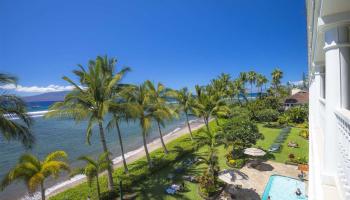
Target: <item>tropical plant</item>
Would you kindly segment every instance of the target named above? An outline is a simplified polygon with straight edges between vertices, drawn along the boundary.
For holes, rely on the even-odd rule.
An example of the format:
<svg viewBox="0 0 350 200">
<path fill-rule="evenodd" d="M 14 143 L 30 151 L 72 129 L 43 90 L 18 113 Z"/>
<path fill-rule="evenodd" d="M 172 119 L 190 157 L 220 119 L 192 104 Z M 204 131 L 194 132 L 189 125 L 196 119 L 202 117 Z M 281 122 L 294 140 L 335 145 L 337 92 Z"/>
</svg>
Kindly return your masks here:
<svg viewBox="0 0 350 200">
<path fill-rule="evenodd" d="M 111 118 L 107 125 L 107 130 L 111 130 L 116 127 L 119 144 L 121 151 L 122 158 L 124 170 L 125 173 L 128 173 L 128 169 L 125 157 L 125 154 L 123 142 L 120 126 L 121 121 L 125 121 L 127 122 L 131 119 L 133 119 L 137 112 L 137 107 L 130 103 L 126 100 L 126 94 L 130 91 L 132 90 L 132 86 L 123 84 L 116 84 L 116 85 L 113 90 L 114 94 L 114 101 L 112 102 L 110 106 Z"/>
<path fill-rule="evenodd" d="M 190 133 L 191 140 L 193 140 L 193 136 L 191 128 L 189 121 L 188 115 L 193 112 L 194 100 L 193 95 L 187 90 L 189 89 L 185 87 L 176 92 L 176 93 L 174 96 L 178 103 L 179 107 L 180 110 L 184 112 L 186 118 L 186 122 Z"/>
<path fill-rule="evenodd" d="M 261 74 L 257 74 L 256 83 L 256 85 L 259 89 L 259 94 L 261 98 L 261 96 L 263 91 L 263 87 L 265 84 L 265 91 L 266 89 L 266 84 L 268 83 L 268 79 L 263 75 Z"/>
<path fill-rule="evenodd" d="M 31 132 L 30 133 L 30 128 L 33 122 L 29 115 L 28 116 L 25 103 L 22 99 L 15 95 L 1 94 L 0 97 L 0 132 L 3 136 L 2 138 L 8 141 L 13 140 L 18 140 L 27 148 L 31 148 L 35 141 L 35 138 Z M 17 78 L 9 75 L 0 73 L 0 86 L 6 84 L 17 84 Z M 18 119 L 20 120 L 13 120 Z"/>
<path fill-rule="evenodd" d="M 205 170 L 203 175 L 199 179 L 199 184 L 201 191 L 205 193 L 206 196 L 210 196 L 210 194 L 216 191 L 218 185 L 217 176 L 218 178 L 218 173 L 220 170 L 218 163 L 217 151 L 215 147 L 216 143 L 216 133 L 205 130 L 202 130 L 198 137 L 197 139 L 196 137 L 197 145 L 201 147 L 206 146 L 208 147 L 208 153 L 207 157 L 201 157 L 201 162 L 206 164 L 208 166 L 207 170 Z"/>
<path fill-rule="evenodd" d="M 245 82 L 242 78 L 238 78 L 233 81 L 233 87 L 235 88 L 234 92 L 235 90 L 235 95 L 236 95 L 239 102 L 241 105 L 240 99 L 241 95 L 245 101 L 246 102 L 248 102 L 247 95 L 246 96 Z"/>
<path fill-rule="evenodd" d="M 276 68 L 276 70 L 275 68 L 271 74 L 272 78 L 272 82 L 271 80 L 273 86 L 275 90 L 275 94 L 277 95 L 278 89 L 281 83 L 281 79 L 283 78 L 283 72 L 278 68 Z"/>
<path fill-rule="evenodd" d="M 172 91 L 166 88 L 163 84 L 159 83 L 158 83 L 156 87 L 151 81 L 146 81 L 147 85 L 149 89 L 150 96 L 150 100 L 153 105 L 153 109 L 151 110 L 152 114 L 152 118 L 156 121 L 158 128 L 160 136 L 161 143 L 165 154 L 168 154 L 168 151 L 164 142 L 162 132 L 160 128 L 165 126 L 165 121 L 171 119 L 176 116 L 176 113 L 172 106 L 166 102 L 167 98 L 171 96 Z"/>
<path fill-rule="evenodd" d="M 288 109 L 284 114 L 289 121 L 287 122 L 301 124 L 307 121 L 308 119 L 308 106 L 296 106 Z"/>
<path fill-rule="evenodd" d="M 254 71 L 249 71 L 247 74 L 247 79 L 250 84 L 251 88 L 250 92 L 250 96 L 252 99 L 253 89 L 253 84 L 255 84 L 257 79 L 257 73 Z"/>
<path fill-rule="evenodd" d="M 55 117 L 72 118 L 78 122 L 88 119 L 88 125 L 86 131 L 86 139 L 88 144 L 90 144 L 90 139 L 92 134 L 92 130 L 95 124 L 97 124 L 99 128 L 99 134 L 104 154 L 109 152 L 106 142 L 103 123 L 104 123 L 105 116 L 111 112 L 111 108 L 114 108 L 116 96 L 114 90 L 126 72 L 129 71 L 129 68 L 124 68 L 116 74 L 115 71 L 116 59 L 114 58 L 108 59 L 108 56 L 102 57 L 98 56 L 95 60 L 89 60 L 87 70 L 81 65 L 79 65 L 79 69 L 73 71 L 79 80 L 79 84 L 65 76 L 62 78 L 74 87 L 74 90 L 68 93 L 65 97 L 64 101 L 55 103 L 54 105 L 50 107 L 50 112 L 47 113 L 46 117 Z M 107 168 L 108 185 L 109 191 L 113 189 L 112 165 Z M 110 164 L 110 158 L 106 155 L 106 162 Z"/>
<path fill-rule="evenodd" d="M 127 100 L 131 103 L 133 104 L 133 106 L 137 108 L 137 112 L 135 112 L 135 119 L 138 119 L 139 121 L 142 132 L 141 132 L 143 140 L 143 144 L 149 168 L 152 168 L 153 166 L 149 153 L 147 146 L 147 142 L 146 137 L 148 134 L 151 127 L 151 125 L 153 117 L 153 111 L 156 109 L 154 104 L 152 104 L 151 97 L 151 93 L 149 87 L 148 80 L 140 85 L 133 88 L 128 94 Z"/>
<path fill-rule="evenodd" d="M 277 121 L 280 114 L 279 112 L 273 109 L 261 109 L 263 110 L 259 110 L 255 112 L 255 120 L 259 122 L 273 122 Z"/>
<path fill-rule="evenodd" d="M 233 118 L 224 122 L 219 128 L 219 130 L 217 136 L 219 142 L 223 143 L 227 146 L 233 146 L 234 143 L 235 145 L 236 146 L 242 146 L 241 150 L 242 149 L 250 147 L 255 144 L 256 144 L 257 140 L 262 138 L 263 136 L 259 131 L 256 125 L 250 119 L 246 118 Z"/>
<path fill-rule="evenodd" d="M 210 117 L 214 116 L 218 125 L 218 119 L 219 117 L 227 115 L 229 113 L 229 109 L 226 105 L 224 100 L 220 98 L 213 88 L 210 85 L 205 87 L 201 87 L 197 85 L 195 86 L 196 90 L 196 99 L 194 109 L 195 112 L 198 117 L 202 117 L 207 128 L 207 131 L 210 132 L 209 125 L 209 121 Z"/>
<path fill-rule="evenodd" d="M 87 164 L 83 167 L 77 168 L 72 172 L 70 176 L 72 177 L 79 174 L 82 174 L 86 176 L 89 187 L 93 186 L 92 185 L 93 180 L 96 179 L 96 184 L 98 199 L 101 199 L 101 193 L 99 179 L 99 173 L 100 173 L 106 170 L 112 163 L 108 163 L 106 158 L 108 155 L 108 153 L 102 153 L 97 160 L 95 160 L 87 156 L 82 156 L 78 158 L 78 160 L 83 161 Z"/>
<path fill-rule="evenodd" d="M 69 166 L 66 160 L 68 155 L 63 151 L 56 151 L 47 155 L 45 159 L 41 161 L 33 155 L 29 154 L 24 154 L 20 157 L 18 162 L 15 167 L 10 170 L 5 176 L 1 183 L 0 188 L 2 190 L 14 181 L 17 180 L 23 180 L 25 183 L 29 192 L 32 193 L 36 191 L 40 186 L 42 200 L 45 200 L 45 191 L 44 182 L 47 178 L 51 176 L 57 179 L 61 171 L 69 171 Z"/>
</svg>

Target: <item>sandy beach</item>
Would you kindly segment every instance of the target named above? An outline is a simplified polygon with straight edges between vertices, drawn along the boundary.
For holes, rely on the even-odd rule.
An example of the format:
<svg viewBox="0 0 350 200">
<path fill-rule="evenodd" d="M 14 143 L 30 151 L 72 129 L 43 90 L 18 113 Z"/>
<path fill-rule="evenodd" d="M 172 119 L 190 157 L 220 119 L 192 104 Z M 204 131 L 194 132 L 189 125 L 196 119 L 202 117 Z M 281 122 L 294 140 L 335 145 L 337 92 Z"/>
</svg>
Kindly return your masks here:
<svg viewBox="0 0 350 200">
<path fill-rule="evenodd" d="M 51 187 L 46 190 L 46 196 L 48 197 L 53 196 L 58 193 L 62 192 L 83 182 L 86 181 L 86 177 L 83 175 L 78 175 L 66 181 L 57 184 Z M 169 133 L 165 134 L 163 138 L 165 143 L 168 143 L 179 137 L 184 135 L 189 134 L 188 128 L 187 125 L 180 128 L 178 128 Z M 142 146 L 137 149 L 133 151 L 126 153 L 125 155 L 127 163 L 130 163 L 141 158 L 145 156 L 144 147 Z M 148 143 L 148 148 L 149 152 L 151 152 L 157 149 L 162 147 L 160 139 L 158 138 Z M 191 126 L 191 130 L 194 131 L 204 126 L 204 122 L 201 120 L 193 120 L 190 122 Z M 122 161 L 121 156 L 120 156 L 113 159 L 113 165 L 114 169 L 122 166 Z"/>
</svg>

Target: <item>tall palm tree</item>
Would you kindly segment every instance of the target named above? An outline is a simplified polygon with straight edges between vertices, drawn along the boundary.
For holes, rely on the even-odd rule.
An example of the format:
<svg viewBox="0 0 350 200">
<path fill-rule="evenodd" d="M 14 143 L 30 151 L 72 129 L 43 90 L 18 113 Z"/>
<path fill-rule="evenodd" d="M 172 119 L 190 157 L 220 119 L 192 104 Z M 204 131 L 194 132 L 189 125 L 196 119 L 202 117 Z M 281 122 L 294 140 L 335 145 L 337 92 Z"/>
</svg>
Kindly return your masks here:
<svg viewBox="0 0 350 200">
<path fill-rule="evenodd" d="M 271 74 L 272 78 L 272 86 L 273 84 L 275 91 L 276 89 L 276 95 L 280 84 L 281 84 L 281 80 L 283 77 L 283 72 L 278 68 L 276 68 L 276 70 L 275 68 Z"/>
<path fill-rule="evenodd" d="M 56 151 L 47 155 L 45 159 L 41 161 L 33 155 L 29 154 L 24 154 L 20 157 L 19 161 L 16 166 L 7 173 L 1 183 L 0 188 L 2 190 L 7 186 L 16 180 L 23 180 L 27 187 L 29 192 L 32 193 L 36 191 L 38 187 L 40 187 L 42 200 L 45 200 L 45 191 L 44 182 L 47 178 L 51 176 L 57 179 L 61 171 L 69 171 L 69 166 L 66 160 L 68 155 L 63 151 Z"/>
<path fill-rule="evenodd" d="M 108 155 L 108 153 L 102 153 L 97 160 L 95 160 L 87 156 L 82 156 L 77 159 L 83 161 L 87 164 L 83 167 L 77 168 L 71 173 L 71 177 L 80 174 L 86 175 L 89 186 L 91 187 L 92 183 L 93 180 L 96 179 L 96 185 L 98 197 L 98 199 L 101 199 L 100 185 L 99 180 L 99 174 L 107 169 L 109 165 L 113 164 L 112 163 L 108 163 L 106 158 Z"/>
<path fill-rule="evenodd" d="M 134 118 L 135 113 L 137 112 L 137 108 L 128 102 L 127 103 L 126 97 L 127 99 L 126 94 L 130 91 L 132 90 L 132 86 L 126 84 L 116 83 L 114 87 L 113 92 L 114 99 L 110 106 L 111 119 L 110 120 L 107 125 L 107 129 L 110 130 L 114 128 L 116 128 L 118 139 L 119 144 L 121 151 L 122 158 L 124 170 L 125 173 L 128 173 L 128 169 L 126 161 L 125 154 L 120 126 L 120 122 L 123 121 L 127 121 L 127 123 L 130 119 Z"/>
<path fill-rule="evenodd" d="M 240 78 L 233 80 L 233 83 L 238 100 L 240 103 L 240 97 L 242 96 L 245 101 L 248 102 L 248 101 L 245 88 L 244 84 L 245 85 L 244 81 Z"/>
<path fill-rule="evenodd" d="M 159 83 L 158 83 L 156 87 L 151 81 L 146 81 L 146 83 L 149 89 L 150 95 L 150 100 L 152 105 L 153 103 L 152 116 L 155 121 L 156 121 L 158 128 L 163 149 L 165 154 L 168 154 L 168 151 L 164 142 L 162 132 L 160 128 L 165 126 L 165 121 L 171 119 L 176 116 L 175 115 L 174 109 L 172 109 L 171 105 L 166 102 L 167 98 L 171 96 L 172 91 L 166 88 L 163 84 Z"/>
<path fill-rule="evenodd" d="M 191 128 L 189 121 L 188 115 L 193 111 L 194 101 L 193 96 L 189 91 L 187 87 L 185 87 L 176 92 L 175 97 L 179 105 L 180 109 L 180 110 L 184 112 L 186 118 L 186 122 L 190 133 L 190 137 L 192 141 L 193 140 L 193 136 Z"/>
<path fill-rule="evenodd" d="M 259 74 L 258 73 L 256 82 L 257 84 L 258 89 L 259 87 L 259 92 L 260 96 L 260 98 L 263 90 L 263 89 L 262 87 L 268 83 L 268 79 L 266 78 L 267 77 L 261 74 Z"/>
<path fill-rule="evenodd" d="M 196 100 L 194 110 L 197 115 L 197 116 L 202 117 L 207 128 L 207 131 L 210 132 L 209 123 L 209 121 L 211 117 L 215 117 L 217 123 L 218 125 L 218 117 L 225 115 L 229 112 L 229 110 L 225 103 L 225 101 L 218 96 L 210 85 L 205 87 L 201 87 L 197 85 L 195 86 L 196 90 Z"/>
<path fill-rule="evenodd" d="M 83 66 L 79 65 L 80 70 L 74 70 L 73 72 L 77 77 L 79 81 L 79 84 L 65 76 L 62 78 L 65 80 L 73 86 L 74 86 L 74 90 L 67 94 L 63 102 L 59 102 L 50 107 L 51 112 L 47 113 L 47 117 L 69 117 L 79 122 L 88 119 L 88 125 L 86 131 L 86 140 L 89 145 L 93 127 L 97 124 L 99 129 L 99 134 L 104 154 L 109 152 L 106 142 L 104 130 L 104 125 L 103 125 L 105 116 L 110 113 L 111 109 L 115 104 L 115 94 L 114 89 L 124 75 L 130 69 L 124 68 L 116 74 L 115 71 L 116 59 L 114 58 L 108 59 L 107 56 L 103 57 L 98 56 L 95 60 L 90 60 L 88 64 L 87 71 Z M 108 185 L 109 190 L 113 189 L 112 167 L 110 164 L 107 169 Z M 106 162 L 111 163 L 110 157 L 106 155 Z"/>
<path fill-rule="evenodd" d="M 151 127 L 151 124 L 153 116 L 153 111 L 155 108 L 154 104 L 151 103 L 151 96 L 150 91 L 148 87 L 148 84 L 149 83 L 145 82 L 140 85 L 133 88 L 128 94 L 128 101 L 133 104 L 134 107 L 137 107 L 137 110 L 135 118 L 139 120 L 140 126 L 142 130 L 142 135 L 144 148 L 149 168 L 152 168 L 153 166 L 149 153 L 147 146 L 147 142 L 146 137 L 148 134 Z"/>
<path fill-rule="evenodd" d="M 0 132 L 5 140 L 9 141 L 12 140 L 18 140 L 27 148 L 31 148 L 35 141 L 35 138 L 31 132 L 30 133 L 30 128 L 33 122 L 29 115 L 28 116 L 25 103 L 22 99 L 15 95 L 1 94 L 0 97 Z M 17 78 L 9 75 L 0 73 L 0 85 L 11 84 L 17 84 Z M 20 120 L 12 120 L 16 118 Z"/>
<path fill-rule="evenodd" d="M 250 84 L 251 88 L 249 89 L 251 89 L 250 92 L 250 96 L 252 99 L 253 89 L 253 85 L 256 81 L 257 77 L 257 73 L 254 71 L 249 71 L 247 74 L 247 79 Z"/>
</svg>

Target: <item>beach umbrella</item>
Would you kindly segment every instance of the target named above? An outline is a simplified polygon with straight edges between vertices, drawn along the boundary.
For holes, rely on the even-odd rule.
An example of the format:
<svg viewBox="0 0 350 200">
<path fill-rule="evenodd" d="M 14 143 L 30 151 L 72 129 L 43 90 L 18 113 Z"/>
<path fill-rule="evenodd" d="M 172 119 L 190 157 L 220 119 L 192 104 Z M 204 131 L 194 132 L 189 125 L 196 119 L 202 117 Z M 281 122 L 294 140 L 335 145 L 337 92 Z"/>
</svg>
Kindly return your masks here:
<svg viewBox="0 0 350 200">
<path fill-rule="evenodd" d="M 257 148 L 248 148 L 244 150 L 244 154 L 256 157 L 257 157 L 263 156 L 267 153 L 262 150 Z"/>
</svg>

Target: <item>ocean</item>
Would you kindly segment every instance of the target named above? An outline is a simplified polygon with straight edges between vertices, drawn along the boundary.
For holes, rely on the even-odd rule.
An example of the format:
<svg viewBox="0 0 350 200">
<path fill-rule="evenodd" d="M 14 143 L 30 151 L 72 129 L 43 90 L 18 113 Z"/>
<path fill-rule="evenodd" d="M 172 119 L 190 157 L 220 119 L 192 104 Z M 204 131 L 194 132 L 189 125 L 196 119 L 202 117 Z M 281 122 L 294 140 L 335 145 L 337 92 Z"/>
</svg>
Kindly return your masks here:
<svg viewBox="0 0 350 200">
<path fill-rule="evenodd" d="M 55 102 L 32 102 L 27 104 L 29 113 L 33 117 L 34 123 L 32 130 L 36 138 L 36 145 L 30 150 L 25 150 L 20 143 L 15 141 L 7 142 L 0 138 L 0 178 L 2 179 L 4 176 L 16 163 L 21 154 L 28 152 L 38 156 L 42 158 L 52 151 L 61 150 L 66 151 L 69 157 L 69 162 L 72 168 L 83 165 L 75 159 L 82 155 L 87 155 L 97 157 L 102 151 L 102 147 L 99 138 L 97 127 L 94 128 L 91 140 L 91 145 L 87 145 L 85 138 L 85 132 L 87 125 L 86 121 L 78 123 L 68 119 L 46 119 L 42 117 L 47 111 L 49 106 Z M 141 130 L 137 121 L 128 123 L 124 122 L 120 124 L 125 150 L 131 154 L 142 145 Z M 7 187 L 4 191 L 0 192 L 0 200 L 36 199 L 32 197 L 28 197 L 26 188 L 23 182 L 17 182 Z M 120 153 L 120 148 L 115 129 L 111 131 L 106 131 L 106 137 L 108 148 L 112 153 L 114 158 L 119 159 Z M 185 116 L 182 115 L 177 119 L 167 122 L 163 130 L 164 134 L 177 130 L 185 125 Z M 149 142 L 159 137 L 158 131 L 154 123 L 146 140 Z M 45 182 L 47 189 L 59 183 L 69 178 L 65 176 L 57 180 L 49 180 Z M 190 120 L 195 120 L 195 117 L 190 117 Z"/>
</svg>

